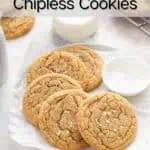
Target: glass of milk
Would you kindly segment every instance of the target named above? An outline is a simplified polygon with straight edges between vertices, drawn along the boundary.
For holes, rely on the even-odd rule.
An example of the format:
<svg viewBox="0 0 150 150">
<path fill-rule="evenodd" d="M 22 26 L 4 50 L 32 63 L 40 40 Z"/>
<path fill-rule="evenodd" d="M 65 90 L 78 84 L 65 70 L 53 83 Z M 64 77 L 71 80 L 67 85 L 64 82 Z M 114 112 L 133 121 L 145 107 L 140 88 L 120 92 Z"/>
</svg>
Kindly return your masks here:
<svg viewBox="0 0 150 150">
<path fill-rule="evenodd" d="M 65 40 L 71 42 L 82 42 L 86 40 L 95 33 L 97 32 L 98 28 L 98 18 L 95 16 L 92 16 L 88 17 L 70 17 L 54 17 L 53 20 L 53 28 L 56 34 L 58 35 Z"/>
</svg>

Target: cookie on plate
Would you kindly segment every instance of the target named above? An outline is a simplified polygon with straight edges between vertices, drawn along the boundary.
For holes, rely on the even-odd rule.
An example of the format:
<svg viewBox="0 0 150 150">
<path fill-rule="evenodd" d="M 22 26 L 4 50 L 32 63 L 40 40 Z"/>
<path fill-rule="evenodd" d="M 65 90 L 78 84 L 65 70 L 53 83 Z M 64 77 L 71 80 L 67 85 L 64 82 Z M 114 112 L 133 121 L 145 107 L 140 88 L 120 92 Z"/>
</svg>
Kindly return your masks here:
<svg viewBox="0 0 150 150">
<path fill-rule="evenodd" d="M 79 130 L 81 134 L 87 143 L 92 146 L 98 150 L 122 150 L 126 148 L 134 139 L 136 135 L 137 129 L 137 120 L 135 112 L 130 104 L 126 99 L 122 97 L 117 94 L 111 93 L 107 92 L 109 93 L 105 93 L 98 95 L 89 97 L 85 103 L 79 109 L 79 111 L 77 115 L 77 122 Z"/>
<path fill-rule="evenodd" d="M 90 91 L 94 89 L 101 83 L 102 79 L 102 69 L 104 62 L 102 57 L 94 52 L 95 51 L 90 48 L 86 46 L 80 45 L 72 45 L 68 46 L 64 46 L 66 47 L 59 49 L 66 52 L 71 53 L 76 56 L 80 58 L 85 64 L 85 65 L 88 69 L 89 79 L 88 85 L 86 91 Z"/>
<path fill-rule="evenodd" d="M 79 150 L 84 147 L 88 147 L 86 143 L 81 136 L 78 129 L 76 122 L 76 113 L 78 112 L 78 108 L 81 104 L 81 103 L 87 99 L 87 94 L 85 93 L 81 90 L 64 90 L 66 91 L 61 91 L 54 94 L 47 99 L 43 104 L 40 110 L 39 121 L 39 127 L 42 133 L 49 143 L 60 149 L 65 150 Z"/>
<path fill-rule="evenodd" d="M 47 73 L 53 73 L 51 72 L 58 73 L 59 73 L 67 75 L 71 77 L 77 81 L 85 91 L 86 91 L 88 84 L 88 83 L 90 79 L 87 73 L 88 71 L 84 63 L 77 57 L 65 52 L 59 51 L 55 51 L 53 52 L 48 54 L 44 56 L 42 56 L 33 63 L 29 68 L 27 75 L 27 81 L 29 85 L 34 79 L 35 79 L 38 77 Z"/>
<path fill-rule="evenodd" d="M 65 75 L 54 73 L 50 74 L 47 74 L 40 77 L 35 80 L 28 86 L 27 90 L 24 95 L 23 104 L 23 110 L 24 114 L 29 121 L 30 122 L 34 125 L 38 127 L 38 117 L 40 108 L 44 101 L 50 96 L 56 92 L 63 90 L 72 89 L 82 89 L 81 87 L 76 81 L 69 77 Z"/>
<path fill-rule="evenodd" d="M 2 27 L 7 40 L 15 39 L 24 35 L 29 32 L 32 28 L 35 22 L 35 17 L 30 17 L 31 16 L 27 17 L 2 17 L 1 21 L 0 19 L 0 24 Z"/>
</svg>

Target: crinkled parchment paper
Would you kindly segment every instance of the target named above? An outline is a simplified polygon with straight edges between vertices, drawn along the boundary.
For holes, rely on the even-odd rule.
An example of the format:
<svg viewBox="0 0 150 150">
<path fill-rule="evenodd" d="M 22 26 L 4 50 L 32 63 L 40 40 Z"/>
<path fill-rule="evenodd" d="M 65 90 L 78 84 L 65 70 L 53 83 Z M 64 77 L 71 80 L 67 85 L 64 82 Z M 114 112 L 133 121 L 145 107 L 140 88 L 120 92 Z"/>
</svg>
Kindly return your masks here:
<svg viewBox="0 0 150 150">
<path fill-rule="evenodd" d="M 30 147 L 42 150 L 55 150 L 57 149 L 51 146 L 50 146 L 40 134 L 40 133 L 37 129 L 27 122 L 23 115 L 22 110 L 22 100 L 25 89 L 26 83 L 25 78 L 25 74 L 29 65 L 33 62 L 34 58 L 35 59 L 42 54 L 48 51 L 52 51 L 55 46 L 50 46 L 50 44 L 44 44 L 41 42 L 37 42 L 35 43 L 31 43 L 27 52 L 22 66 L 18 75 L 18 79 L 14 88 L 14 96 L 12 97 L 13 105 L 10 110 L 9 116 L 10 118 L 9 130 L 11 138 L 21 145 L 26 147 Z M 132 97 L 128 98 L 135 108 L 137 112 L 139 124 L 138 125 L 138 132 L 137 136 L 135 140 L 128 148 L 128 150 L 138 150 L 147 149 L 150 145 L 150 91 L 150 86 L 149 88 L 139 95 Z M 118 55 L 125 56 L 135 56 L 140 58 L 138 59 L 144 59 L 146 62 L 150 64 L 150 50 L 147 48 L 131 50 L 122 51 L 118 51 L 110 47 L 99 45 L 88 45 L 90 46 L 101 52 L 106 62 L 115 57 L 120 56 Z M 102 84 L 101 86 L 91 93 L 97 93 L 103 91 L 107 91 L 108 89 Z"/>
</svg>

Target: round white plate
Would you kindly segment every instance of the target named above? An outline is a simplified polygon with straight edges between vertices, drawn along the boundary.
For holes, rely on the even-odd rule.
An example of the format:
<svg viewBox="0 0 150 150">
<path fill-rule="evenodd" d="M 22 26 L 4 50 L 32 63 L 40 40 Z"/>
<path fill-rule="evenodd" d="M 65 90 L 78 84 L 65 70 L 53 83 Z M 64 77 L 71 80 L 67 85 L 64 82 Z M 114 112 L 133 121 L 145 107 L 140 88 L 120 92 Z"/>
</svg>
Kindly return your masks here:
<svg viewBox="0 0 150 150">
<path fill-rule="evenodd" d="M 147 63 L 143 60 L 136 58 L 136 56 L 134 57 L 128 57 L 123 56 L 125 57 L 117 57 L 112 60 L 108 63 L 105 64 L 103 68 L 103 81 L 105 84 L 110 90 L 120 94 L 124 96 L 134 96 L 144 91 L 150 84 L 150 69 Z"/>
</svg>

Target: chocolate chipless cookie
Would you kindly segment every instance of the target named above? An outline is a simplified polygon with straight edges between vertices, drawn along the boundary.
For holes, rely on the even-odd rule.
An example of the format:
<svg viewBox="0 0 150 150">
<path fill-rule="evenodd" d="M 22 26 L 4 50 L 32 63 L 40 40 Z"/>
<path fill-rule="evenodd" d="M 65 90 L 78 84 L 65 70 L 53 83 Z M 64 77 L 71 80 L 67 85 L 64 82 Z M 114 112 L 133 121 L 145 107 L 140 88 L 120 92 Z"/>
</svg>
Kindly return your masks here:
<svg viewBox="0 0 150 150">
<path fill-rule="evenodd" d="M 84 104 L 80 107 L 79 106 L 79 111 L 77 115 L 77 122 L 79 130 L 81 134 L 87 143 L 92 146 L 98 150 L 122 150 L 126 148 L 134 139 L 136 135 L 137 131 L 137 120 L 135 112 L 130 104 L 126 99 L 122 97 L 117 94 L 111 93 L 107 92 L 109 93 L 104 93 L 99 95 L 91 96 L 90 96 Z"/>
<path fill-rule="evenodd" d="M 38 119 L 40 107 L 41 107 L 44 101 L 46 101 L 47 98 L 56 92 L 63 90 L 72 89 L 78 89 L 82 90 L 81 86 L 74 80 L 71 78 L 65 75 L 54 73 L 50 74 L 47 74 L 40 77 L 33 81 L 28 87 L 24 95 L 23 102 L 23 111 L 25 116 L 28 120 L 30 122 L 37 127 L 38 127 Z"/>
<path fill-rule="evenodd" d="M 87 147 L 86 143 L 81 136 L 78 129 L 76 122 L 76 115 L 78 111 L 78 108 L 84 100 L 85 102 L 87 98 L 87 94 L 85 93 L 81 90 L 64 90 L 66 91 L 61 91 L 54 94 L 47 99 L 43 104 L 40 110 L 39 121 L 39 127 L 42 133 L 49 143 L 62 150 L 79 150 L 82 148 Z"/>
<path fill-rule="evenodd" d="M 102 57 L 95 52 L 90 48 L 86 46 L 80 45 L 72 45 L 70 46 L 65 46 L 64 48 L 60 48 L 60 50 L 70 53 L 80 58 L 87 68 L 88 72 L 86 73 L 89 74 L 89 81 L 87 86 L 86 91 L 90 91 L 94 89 L 99 86 L 102 81 L 102 69 L 104 62 Z"/>
<path fill-rule="evenodd" d="M 24 35 L 28 33 L 32 28 L 35 22 L 35 17 L 31 17 L 29 16 L 27 17 L 2 17 L 0 21 L 0 25 L 1 25 L 4 31 L 5 36 L 7 40 L 15 39 Z"/>
<path fill-rule="evenodd" d="M 77 57 L 71 54 L 65 52 L 59 51 L 55 51 L 53 52 L 42 56 L 33 63 L 29 68 L 27 75 L 27 80 L 28 84 L 29 84 L 38 77 L 45 74 L 50 73 L 58 73 L 67 75 L 74 79 L 80 84 L 82 88 L 86 91 L 87 87 L 88 87 L 88 83 L 90 79 L 89 77 L 88 70 L 83 62 Z"/>
</svg>

